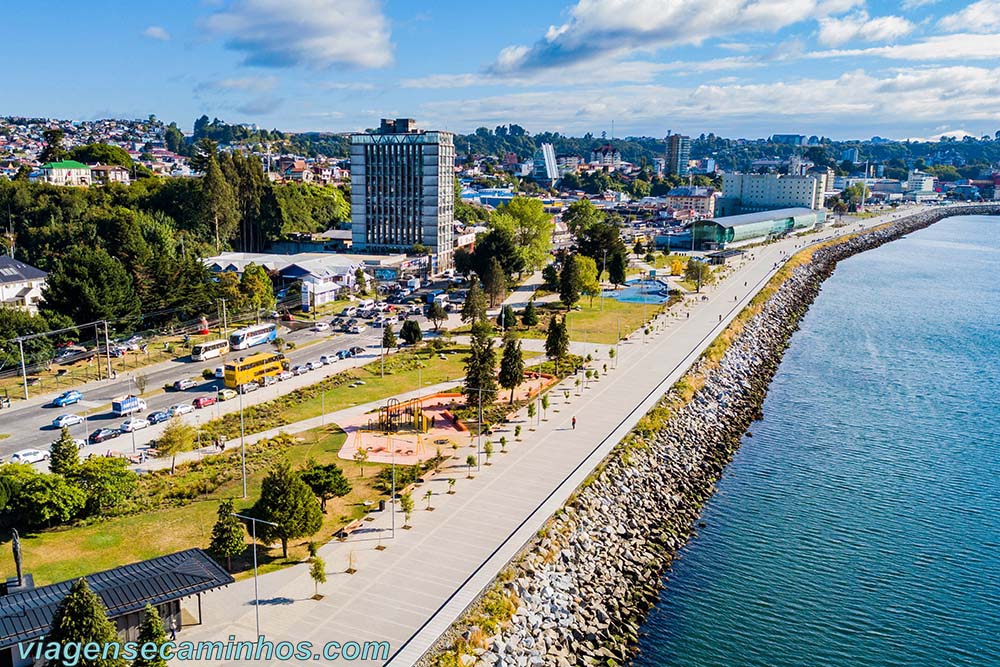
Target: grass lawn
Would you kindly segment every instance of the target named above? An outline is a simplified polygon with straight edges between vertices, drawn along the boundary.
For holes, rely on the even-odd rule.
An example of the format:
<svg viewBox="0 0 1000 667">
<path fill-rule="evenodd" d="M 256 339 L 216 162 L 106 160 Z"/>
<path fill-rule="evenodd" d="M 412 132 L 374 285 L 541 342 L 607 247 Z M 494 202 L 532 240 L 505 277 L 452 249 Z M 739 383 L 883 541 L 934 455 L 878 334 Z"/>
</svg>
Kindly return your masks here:
<svg viewBox="0 0 1000 667">
<path fill-rule="evenodd" d="M 187 505 L 102 521 L 93 524 L 25 535 L 21 539 L 25 570 L 32 573 L 39 586 L 194 547 L 208 547 L 220 499 L 235 498 L 237 511 L 249 507 L 258 495 L 265 472 L 261 469 L 248 477 L 248 500 L 241 500 L 242 484 L 238 478 Z M 382 495 L 370 486 L 381 465 L 368 463 L 362 479 L 356 464 L 341 465 L 353 488 L 349 496 L 328 501 L 323 527 L 315 536 L 289 542 L 289 560 L 282 559 L 280 545 L 259 551 L 260 570 L 267 571 L 306 559 L 308 540 L 326 542 L 345 524 L 365 514 L 364 500 L 375 501 Z M 287 454 L 293 467 L 300 467 L 311 456 L 321 463 L 337 461 L 337 453 L 346 435 L 335 425 L 297 435 Z M 252 552 L 248 549 L 244 556 L 232 562 L 238 577 L 250 575 Z M 15 571 L 10 550 L 5 548 L 0 555 L 0 568 L 7 572 Z M 239 457 L 234 450 L 230 456 Z"/>
<path fill-rule="evenodd" d="M 644 322 L 654 317 L 665 309 L 662 304 L 623 303 L 609 297 L 604 297 L 604 306 L 602 311 L 600 298 L 595 298 L 591 306 L 589 298 L 585 297 L 578 303 L 582 310 L 569 312 L 567 322 L 571 340 L 603 344 L 612 344 L 616 342 L 620 324 L 621 335 L 625 336 L 642 326 Z M 547 314 L 553 312 L 564 313 L 562 309 L 555 309 L 546 304 L 539 304 L 540 320 L 538 325 L 529 329 L 519 326 L 518 335 L 529 338 L 545 338 L 549 319 Z"/>
</svg>

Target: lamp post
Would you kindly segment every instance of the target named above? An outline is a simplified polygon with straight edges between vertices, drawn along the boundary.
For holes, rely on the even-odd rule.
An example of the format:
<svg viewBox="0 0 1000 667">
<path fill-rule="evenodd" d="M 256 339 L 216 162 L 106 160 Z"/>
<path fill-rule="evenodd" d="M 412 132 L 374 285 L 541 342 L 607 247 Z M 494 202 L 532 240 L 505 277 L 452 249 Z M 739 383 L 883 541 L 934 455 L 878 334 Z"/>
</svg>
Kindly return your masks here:
<svg viewBox="0 0 1000 667">
<path fill-rule="evenodd" d="M 600 284 L 603 280 L 603 275 L 606 270 L 606 264 L 607 250 L 606 247 L 603 251 L 602 269 L 600 278 L 599 282 L 599 286 L 601 289 L 601 313 L 604 309 L 604 291 Z"/>
<path fill-rule="evenodd" d="M 247 483 L 246 464 L 245 441 L 244 415 L 243 402 L 243 392 L 238 389 L 240 406 L 240 436 L 241 458 L 242 491 L 244 500 L 247 497 Z"/>
<path fill-rule="evenodd" d="M 481 470 L 482 433 L 483 421 L 482 398 L 482 393 L 483 389 L 480 387 L 466 387 L 466 389 L 473 390 L 478 392 L 478 417 L 477 440 L 477 472 Z"/>
<path fill-rule="evenodd" d="M 259 608 L 259 598 L 258 575 L 256 530 L 257 523 L 262 523 L 273 526 L 277 526 L 279 524 L 237 513 L 233 513 L 234 516 L 250 522 L 252 527 L 251 531 L 253 543 L 253 560 L 254 582 L 254 592 L 255 602 L 254 600 L 256 628 L 258 639 L 261 635 L 260 631 Z"/>
</svg>

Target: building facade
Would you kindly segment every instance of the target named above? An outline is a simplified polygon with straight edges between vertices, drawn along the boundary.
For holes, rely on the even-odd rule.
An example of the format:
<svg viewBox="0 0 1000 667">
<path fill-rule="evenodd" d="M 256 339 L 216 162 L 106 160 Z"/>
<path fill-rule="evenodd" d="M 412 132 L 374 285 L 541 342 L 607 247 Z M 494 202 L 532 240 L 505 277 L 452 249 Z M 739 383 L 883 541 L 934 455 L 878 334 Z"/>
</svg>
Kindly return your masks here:
<svg viewBox="0 0 1000 667">
<path fill-rule="evenodd" d="M 681 176 L 687 176 L 689 173 L 689 166 L 691 147 L 691 141 L 688 136 L 672 134 L 667 136 L 666 141 L 666 158 L 665 165 L 666 173 Z"/>
<path fill-rule="evenodd" d="M 816 210 L 823 209 L 826 178 L 821 174 L 802 176 L 791 176 L 776 174 L 749 174 L 734 173 L 723 175 L 723 188 L 722 197 L 717 206 L 717 215 L 729 215 L 787 208 L 806 208 Z"/>
<path fill-rule="evenodd" d="M 7 307 L 13 307 L 22 309 L 32 313 L 36 313 L 46 285 L 47 273 L 10 257 L 5 255 L 0 257 L 0 305 Z"/>
<path fill-rule="evenodd" d="M 666 205 L 673 209 L 693 210 L 700 217 L 713 217 L 715 213 L 715 206 L 716 194 L 713 188 L 702 186 L 692 186 L 675 188 L 669 191 L 665 197 Z"/>
<path fill-rule="evenodd" d="M 91 182 L 91 167 L 73 160 L 63 160 L 63 161 L 47 163 L 41 167 L 41 180 L 54 185 L 65 186 L 89 186 Z"/>
<path fill-rule="evenodd" d="M 453 265 L 454 175 L 455 148 L 452 133 L 446 132 L 417 130 L 412 119 L 383 119 L 378 132 L 351 135 L 351 150 L 352 248 L 356 251 L 382 253 L 408 251 L 418 243 L 430 249 L 434 274 Z"/>
<path fill-rule="evenodd" d="M 535 152 L 533 160 L 533 178 L 537 183 L 550 186 L 558 179 L 560 175 L 554 150 L 552 144 L 547 143 L 543 143 Z"/>
</svg>

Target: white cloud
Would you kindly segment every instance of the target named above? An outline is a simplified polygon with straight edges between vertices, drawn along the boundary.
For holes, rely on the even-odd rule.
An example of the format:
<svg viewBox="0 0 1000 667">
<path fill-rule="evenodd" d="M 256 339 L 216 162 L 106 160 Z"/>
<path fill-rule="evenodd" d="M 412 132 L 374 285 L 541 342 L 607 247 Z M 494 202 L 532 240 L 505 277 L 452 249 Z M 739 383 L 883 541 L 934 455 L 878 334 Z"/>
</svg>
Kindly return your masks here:
<svg viewBox="0 0 1000 667">
<path fill-rule="evenodd" d="M 171 36 L 167 30 L 159 26 L 149 26 L 142 32 L 143 36 L 160 41 L 170 41 Z"/>
<path fill-rule="evenodd" d="M 901 9 L 905 11 L 908 11 L 937 3 L 939 0 L 903 0 L 900 5 Z"/>
<path fill-rule="evenodd" d="M 819 22 L 819 41 L 825 45 L 835 46 L 856 40 L 872 42 L 890 42 L 907 35 L 915 29 L 915 25 L 905 18 L 898 16 L 886 16 L 870 18 L 866 11 L 862 10 L 842 18 L 835 18 L 831 17 L 821 18 Z"/>
<path fill-rule="evenodd" d="M 333 90 L 371 91 L 376 89 L 376 87 L 373 83 L 365 82 L 324 82 L 317 85 L 321 88 Z"/>
<path fill-rule="evenodd" d="M 709 2 L 697 0 L 579 0 L 570 10 L 570 20 L 559 26 L 550 26 L 544 37 L 531 46 L 520 45 L 507 47 L 501 51 L 493 66 L 495 72 L 509 72 L 537 68 L 562 67 L 568 64 L 630 53 L 684 45 L 699 44 L 710 38 L 736 34 L 770 32 L 801 22 L 839 14 L 863 4 L 863 0 L 716 0 Z"/>
<path fill-rule="evenodd" d="M 942 30 L 951 31 L 963 31 L 984 33 L 1000 31 L 1000 0 L 980 0 L 966 6 L 960 11 L 941 18 L 938 25 Z"/>
<path fill-rule="evenodd" d="M 388 20 L 382 12 L 380 0 L 236 0 L 205 19 L 204 25 L 210 33 L 224 38 L 227 48 L 244 53 L 244 65 L 287 67 L 302 65 L 317 67 L 340 65 L 367 68 L 385 67 L 393 61 Z"/>
<path fill-rule="evenodd" d="M 819 129 L 836 124 L 842 127 L 853 125 L 861 131 L 898 135 L 933 124 L 968 125 L 1000 122 L 1000 110 L 994 102 L 1000 92 L 1000 68 L 960 67 L 910 68 L 877 76 L 858 69 L 831 79 L 803 79 L 796 81 L 765 83 L 709 83 L 693 87 L 659 86 L 584 87 L 554 95 L 544 90 L 428 103 L 421 113 L 437 125 L 466 126 L 471 120 L 486 125 L 527 118 L 536 126 L 563 131 L 582 131 L 605 125 L 609 118 L 626 119 L 641 132 L 653 126 L 728 129 L 744 134 L 753 131 L 755 123 L 766 132 L 783 123 L 809 124 Z"/>
<path fill-rule="evenodd" d="M 279 78 L 272 76 L 265 77 L 245 77 L 227 78 L 214 81 L 204 82 L 196 86 L 200 90 L 236 91 L 259 93 L 271 92 L 279 84 Z"/>
<path fill-rule="evenodd" d="M 807 58 L 860 57 L 879 57 L 897 60 L 906 60 L 920 62 L 938 62 L 950 60 L 986 60 L 1000 58 L 1000 34 L 959 34 L 933 36 L 921 41 L 903 45 L 896 45 L 858 49 L 849 49 L 818 51 L 807 54 Z"/>
<path fill-rule="evenodd" d="M 938 142 L 947 137 L 959 141 L 968 136 L 973 138 L 978 139 L 980 135 L 961 129 L 946 131 L 924 137 L 909 137 L 905 140 L 916 142 Z"/>
</svg>

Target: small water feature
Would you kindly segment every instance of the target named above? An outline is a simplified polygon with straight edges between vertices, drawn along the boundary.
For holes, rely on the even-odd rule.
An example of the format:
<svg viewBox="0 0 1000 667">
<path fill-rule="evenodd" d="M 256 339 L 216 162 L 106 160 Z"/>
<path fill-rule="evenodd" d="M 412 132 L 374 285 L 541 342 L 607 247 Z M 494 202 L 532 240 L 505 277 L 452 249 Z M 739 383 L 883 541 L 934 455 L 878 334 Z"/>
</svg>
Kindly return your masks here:
<svg viewBox="0 0 1000 667">
<path fill-rule="evenodd" d="M 616 290 L 606 290 L 603 295 L 608 298 L 613 298 L 621 302 L 657 304 L 666 303 L 669 297 L 668 288 L 665 282 L 647 279 L 628 281 L 625 286 Z"/>
</svg>

